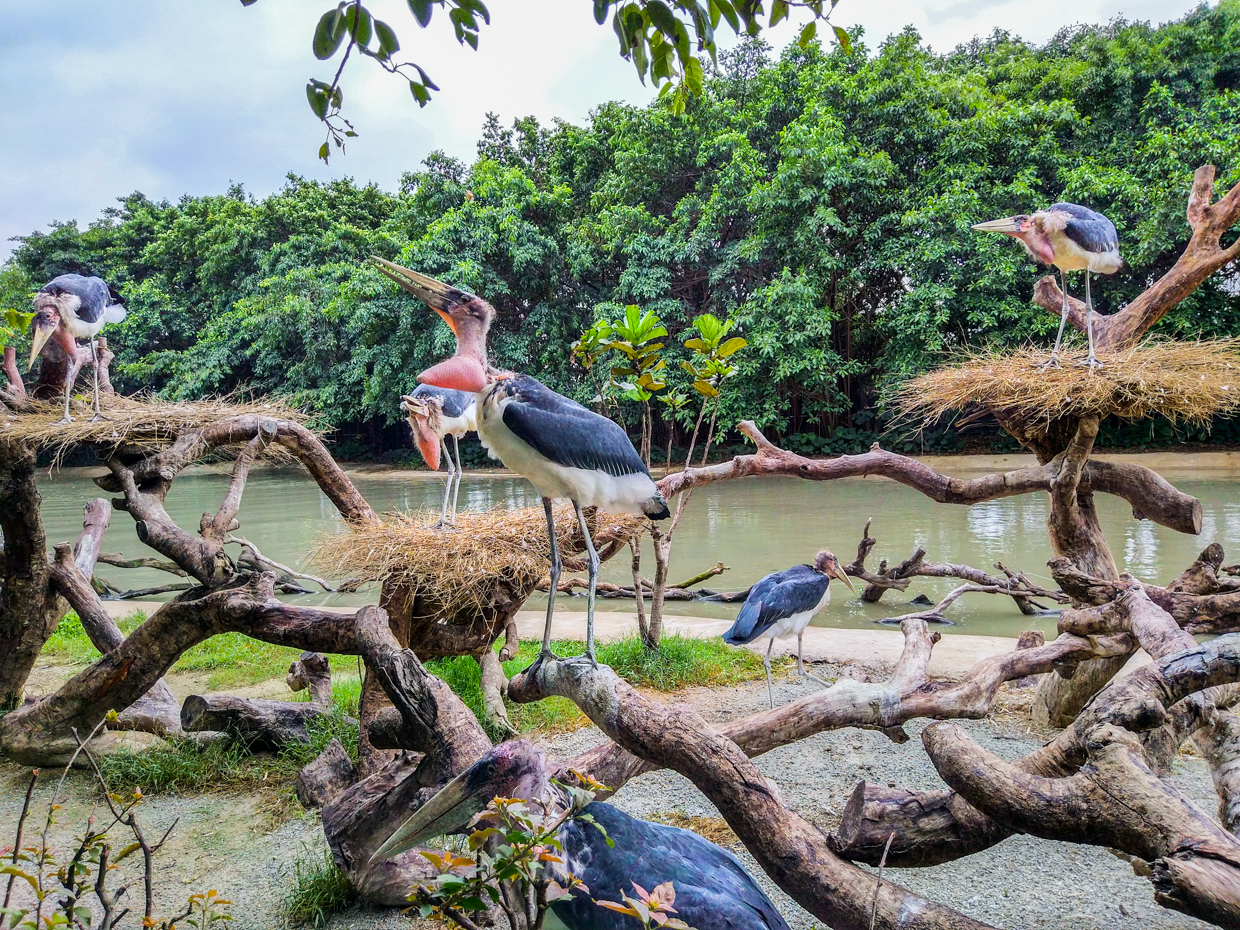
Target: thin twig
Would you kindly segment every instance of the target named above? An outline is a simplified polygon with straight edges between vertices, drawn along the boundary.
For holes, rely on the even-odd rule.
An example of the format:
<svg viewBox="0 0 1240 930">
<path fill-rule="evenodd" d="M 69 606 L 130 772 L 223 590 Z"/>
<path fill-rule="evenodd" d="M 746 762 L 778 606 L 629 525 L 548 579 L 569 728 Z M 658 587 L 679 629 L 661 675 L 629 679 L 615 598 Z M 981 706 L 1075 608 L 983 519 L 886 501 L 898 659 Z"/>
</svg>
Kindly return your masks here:
<svg viewBox="0 0 1240 930">
<path fill-rule="evenodd" d="M 869 930 L 874 930 L 877 913 L 879 892 L 883 882 L 883 876 L 885 865 L 895 834 L 894 830 L 889 836 L 882 855 L 879 866 L 877 881 L 875 888 Z"/>
</svg>

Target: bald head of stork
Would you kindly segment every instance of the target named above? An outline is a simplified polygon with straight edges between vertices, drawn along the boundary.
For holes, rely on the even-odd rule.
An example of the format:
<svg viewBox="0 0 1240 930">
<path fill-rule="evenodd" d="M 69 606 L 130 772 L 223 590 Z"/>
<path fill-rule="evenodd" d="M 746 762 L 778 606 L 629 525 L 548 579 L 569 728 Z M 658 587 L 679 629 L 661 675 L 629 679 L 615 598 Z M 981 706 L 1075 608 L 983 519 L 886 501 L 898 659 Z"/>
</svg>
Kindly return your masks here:
<svg viewBox="0 0 1240 930">
<path fill-rule="evenodd" d="M 846 574 L 839 565 L 836 556 L 830 551 L 825 549 L 818 552 L 811 567 L 817 572 L 839 580 L 851 590 L 855 592 L 855 588 Z"/>
<path fill-rule="evenodd" d="M 419 374 L 418 379 L 421 383 L 475 393 L 480 392 L 500 374 L 490 366 L 487 356 L 487 337 L 496 312 L 490 304 L 473 294 L 378 257 L 372 257 L 382 272 L 406 291 L 421 299 L 447 323 L 456 338 L 457 350 L 453 357 Z"/>
<path fill-rule="evenodd" d="M 1044 223 L 1044 216 L 1041 212 L 1029 215 L 1022 214 L 976 224 L 971 227 L 974 231 L 992 232 L 1013 237 L 1022 243 L 1030 256 L 1036 261 L 1049 266 L 1054 263 L 1055 254 L 1053 244 Z"/>
</svg>

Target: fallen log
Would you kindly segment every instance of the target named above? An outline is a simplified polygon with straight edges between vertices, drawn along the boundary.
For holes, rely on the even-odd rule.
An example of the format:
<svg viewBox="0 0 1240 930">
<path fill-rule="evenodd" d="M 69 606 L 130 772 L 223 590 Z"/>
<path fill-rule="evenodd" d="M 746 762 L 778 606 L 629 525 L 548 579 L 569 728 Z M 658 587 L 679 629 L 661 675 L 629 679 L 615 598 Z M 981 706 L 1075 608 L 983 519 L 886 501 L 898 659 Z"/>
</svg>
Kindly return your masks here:
<svg viewBox="0 0 1240 930">
<path fill-rule="evenodd" d="M 321 808 L 353 785 L 358 779 L 357 770 L 338 739 L 333 738 L 321 754 L 312 762 L 301 769 L 294 783 L 294 789 L 300 803 L 307 808 Z"/>
</svg>

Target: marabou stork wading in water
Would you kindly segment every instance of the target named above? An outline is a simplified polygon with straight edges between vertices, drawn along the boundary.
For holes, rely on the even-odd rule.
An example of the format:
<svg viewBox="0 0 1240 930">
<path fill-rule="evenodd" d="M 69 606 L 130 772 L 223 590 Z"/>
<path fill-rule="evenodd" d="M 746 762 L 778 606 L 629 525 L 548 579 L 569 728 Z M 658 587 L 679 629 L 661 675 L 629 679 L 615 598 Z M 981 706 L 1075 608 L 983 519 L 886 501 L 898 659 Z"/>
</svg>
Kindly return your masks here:
<svg viewBox="0 0 1240 930">
<path fill-rule="evenodd" d="M 795 634 L 797 638 L 797 672 L 825 684 L 822 680 L 805 671 L 802 656 L 802 640 L 804 631 L 814 616 L 830 602 L 829 578 L 839 578 L 851 591 L 855 589 L 831 552 L 823 549 L 816 556 L 812 565 L 800 565 L 767 575 L 752 587 L 733 626 L 723 634 L 723 641 L 732 645 L 745 645 L 763 637 L 770 638 L 764 660 L 770 706 L 774 707 L 770 668 L 771 651 L 775 639 Z"/>
<path fill-rule="evenodd" d="M 599 906 L 590 899 L 619 901 L 621 892 L 630 893 L 632 881 L 648 889 L 670 880 L 674 887 L 677 918 L 700 930 L 788 930 L 788 925 L 758 885 L 732 854 L 688 830 L 637 819 L 604 802 L 591 802 L 582 811 L 605 829 L 606 836 L 592 823 L 569 817 L 559 829 L 563 867 L 590 889 L 551 905 L 551 912 L 570 930 L 632 930 L 634 919 Z M 570 806 L 564 793 L 549 779 L 543 752 L 525 741 L 510 741 L 495 747 L 478 762 L 451 781 L 397 829 L 369 861 L 379 862 L 438 836 L 465 830 L 495 797 L 535 800 L 564 812 Z"/>
<path fill-rule="evenodd" d="M 53 337 L 71 360 L 66 377 L 63 423 L 73 422 L 69 408 L 75 374 L 76 339 L 89 339 L 94 363 L 94 421 L 106 419 L 101 413 L 99 391 L 98 353 L 96 337 L 105 324 L 122 322 L 127 314 L 125 308 L 113 298 L 112 292 L 102 279 L 74 274 L 63 274 L 44 285 L 37 293 L 33 302 L 35 314 L 32 324 L 32 346 L 29 364 L 30 368 L 48 340 Z"/>
<path fill-rule="evenodd" d="M 418 375 L 420 383 L 476 393 L 478 435 L 484 446 L 507 467 L 527 478 L 542 498 L 547 521 L 551 559 L 547 614 L 540 660 L 552 656 L 550 644 L 556 592 L 561 568 L 552 509 L 552 499 L 568 499 L 574 508 L 589 558 L 586 647 L 585 658 L 594 663 L 594 614 L 599 561 L 582 508 L 595 507 L 610 513 L 631 513 L 659 520 L 670 517 L 666 502 L 622 427 L 553 391 L 531 376 L 494 369 L 487 360 L 487 336 L 496 311 L 485 301 L 472 294 L 376 257 L 381 270 L 408 292 L 420 298 L 450 326 L 458 342 L 455 355 Z"/>
<path fill-rule="evenodd" d="M 427 465 L 433 470 L 438 470 L 441 449 L 448 468 L 448 476 L 438 526 L 442 528 L 449 523 L 455 524 L 460 481 L 463 473 L 459 448 L 459 438 L 469 432 L 477 430 L 475 394 L 421 384 L 411 394 L 402 396 L 402 409 L 406 414 L 419 449 Z M 456 459 L 455 464 L 447 448 L 446 439 L 452 436 Z M 451 517 L 448 509 L 451 494 Z"/>
<path fill-rule="evenodd" d="M 1103 364 L 1096 358 L 1092 330 L 1093 309 L 1090 288 L 1090 273 L 1113 274 L 1123 268 L 1116 229 L 1109 219 L 1091 209 L 1071 203 L 1061 202 L 1029 215 L 1019 215 L 973 225 L 972 229 L 985 232 L 995 232 L 1018 238 L 1035 261 L 1058 267 L 1061 272 L 1063 299 L 1060 325 L 1054 350 L 1047 366 L 1059 366 L 1058 353 L 1068 315 L 1067 271 L 1085 270 L 1085 299 L 1087 311 L 1088 366 L 1091 370 Z"/>
</svg>

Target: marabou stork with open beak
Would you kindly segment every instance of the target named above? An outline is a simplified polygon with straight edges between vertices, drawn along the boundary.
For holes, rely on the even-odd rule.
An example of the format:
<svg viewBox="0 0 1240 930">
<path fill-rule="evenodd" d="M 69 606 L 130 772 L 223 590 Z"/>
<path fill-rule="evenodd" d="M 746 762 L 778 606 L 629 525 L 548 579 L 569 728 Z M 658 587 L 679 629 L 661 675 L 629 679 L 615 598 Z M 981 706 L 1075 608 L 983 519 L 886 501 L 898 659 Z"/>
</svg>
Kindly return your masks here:
<svg viewBox="0 0 1240 930">
<path fill-rule="evenodd" d="M 805 671 L 802 656 L 803 632 L 816 614 L 829 604 L 831 577 L 839 579 L 851 590 L 856 590 L 833 554 L 826 549 L 816 554 L 813 565 L 801 565 L 767 575 L 752 587 L 733 626 L 723 634 L 723 641 L 732 645 L 744 645 L 764 637 L 770 638 L 764 660 L 770 706 L 774 707 L 770 668 L 771 650 L 775 639 L 795 634 L 797 638 L 797 672 L 825 684 L 822 680 Z"/>
<path fill-rule="evenodd" d="M 1060 325 L 1054 350 L 1047 366 L 1059 367 L 1058 353 L 1068 315 L 1066 272 L 1085 270 L 1085 299 L 1087 311 L 1088 366 L 1091 370 L 1103 364 L 1096 358 L 1092 330 L 1092 300 L 1090 290 L 1090 273 L 1112 274 L 1122 269 L 1124 264 L 1119 252 L 1118 234 L 1112 222 L 1100 213 L 1076 204 L 1061 202 L 1033 214 L 1016 216 L 972 225 L 973 230 L 1005 234 L 1020 240 L 1031 257 L 1037 262 L 1058 267 L 1061 272 L 1063 299 Z"/>
<path fill-rule="evenodd" d="M 469 432 L 477 430 L 475 394 L 421 384 L 411 394 L 402 396 L 402 407 L 413 431 L 416 443 L 427 465 L 433 470 L 438 470 L 441 450 L 448 467 L 448 477 L 438 526 L 442 528 L 449 523 L 454 525 L 460 481 L 463 473 L 459 448 L 459 438 Z M 455 464 L 447 448 L 446 439 L 452 436 L 456 457 Z M 451 517 L 447 513 L 451 493 Z"/>
<path fill-rule="evenodd" d="M 487 359 L 487 336 L 496 311 L 485 301 L 472 294 L 376 257 L 381 270 L 408 292 L 420 298 L 448 324 L 458 341 L 455 355 L 418 375 L 420 383 L 475 393 L 477 404 L 477 432 L 484 446 L 507 467 L 527 478 L 542 498 L 548 526 L 551 558 L 550 587 L 545 630 L 540 658 L 551 657 L 550 641 L 555 598 L 561 566 L 552 511 L 552 499 L 568 499 L 573 505 L 590 560 L 585 658 L 594 663 L 594 608 L 599 561 L 582 508 L 593 506 L 610 513 L 631 513 L 659 520 L 670 517 L 666 502 L 622 427 L 551 390 L 531 376 L 494 369 Z"/>
<path fill-rule="evenodd" d="M 622 892 L 631 893 L 631 882 L 649 889 L 669 880 L 674 884 L 676 916 L 690 926 L 710 930 L 788 930 L 788 925 L 734 855 L 685 829 L 639 820 L 606 803 L 595 801 L 580 811 L 605 829 L 606 835 L 588 821 L 567 818 L 556 836 L 562 846 L 563 868 L 585 884 L 590 891 L 552 904 L 551 912 L 571 930 L 632 930 L 634 919 L 599 906 L 590 899 L 619 901 Z M 564 812 L 570 805 L 564 793 L 549 779 L 543 752 L 525 741 L 503 742 L 443 788 L 397 829 L 369 861 L 379 862 L 439 836 L 465 830 L 495 797 L 535 800 Z"/>
<path fill-rule="evenodd" d="M 127 314 L 125 308 L 115 300 L 111 291 L 101 278 L 64 273 L 40 288 L 33 301 L 35 313 L 32 323 L 32 346 L 29 364 L 30 368 L 48 340 L 54 337 L 56 342 L 70 357 L 70 366 L 66 378 L 63 423 L 73 422 L 69 410 L 75 371 L 72 360 L 76 357 L 76 339 L 89 339 L 94 363 L 94 421 L 106 419 L 101 413 L 99 391 L 98 355 L 96 337 L 105 324 L 122 322 Z"/>
</svg>

